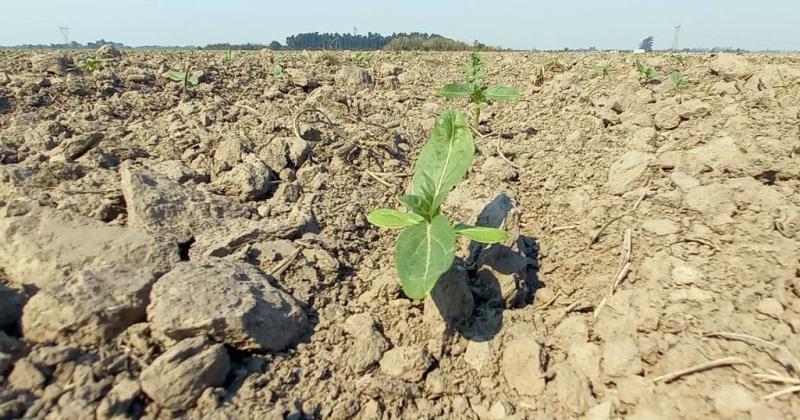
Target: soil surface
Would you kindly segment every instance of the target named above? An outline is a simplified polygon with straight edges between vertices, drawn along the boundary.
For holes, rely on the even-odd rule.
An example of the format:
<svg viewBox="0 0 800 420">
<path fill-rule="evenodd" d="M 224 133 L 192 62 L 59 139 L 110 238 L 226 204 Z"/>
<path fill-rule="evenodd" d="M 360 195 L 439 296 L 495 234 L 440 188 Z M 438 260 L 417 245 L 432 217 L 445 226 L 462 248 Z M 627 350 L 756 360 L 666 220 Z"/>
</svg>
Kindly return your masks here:
<svg viewBox="0 0 800 420">
<path fill-rule="evenodd" d="M 458 261 L 425 302 L 404 298 L 393 267 L 396 232 L 372 228 L 364 217 L 375 207 L 399 207 L 394 197 L 406 191 L 417 154 L 442 109 L 467 105 L 436 96 L 438 86 L 459 81 L 467 53 L 375 53 L 357 60 L 355 52 L 242 53 L 229 60 L 223 52 L 120 53 L 106 47 L 96 52 L 0 52 L 0 419 L 148 418 L 269 419 L 291 418 L 604 419 L 800 418 L 800 57 L 785 55 L 639 55 L 660 73 L 660 82 L 642 82 L 631 55 L 487 53 L 488 82 L 515 85 L 523 95 L 517 102 L 489 104 L 480 123 L 475 164 L 443 208 L 455 221 L 505 227 L 513 236 L 507 243 L 483 248 L 461 239 Z M 199 84 L 169 80 L 167 72 L 190 67 Z M 107 58 L 95 72 L 81 64 L 94 55 Z M 668 76 L 677 69 L 689 83 L 681 90 Z"/>
</svg>

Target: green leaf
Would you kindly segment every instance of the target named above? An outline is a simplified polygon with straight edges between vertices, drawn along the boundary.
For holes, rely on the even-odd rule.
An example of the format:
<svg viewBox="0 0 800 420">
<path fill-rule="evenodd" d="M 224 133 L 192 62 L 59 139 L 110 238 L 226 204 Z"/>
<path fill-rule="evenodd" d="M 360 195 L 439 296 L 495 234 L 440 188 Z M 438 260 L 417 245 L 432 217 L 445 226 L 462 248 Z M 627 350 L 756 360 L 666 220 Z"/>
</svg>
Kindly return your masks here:
<svg viewBox="0 0 800 420">
<path fill-rule="evenodd" d="M 442 87 L 439 92 L 440 95 L 446 98 L 464 98 L 469 97 L 472 93 L 472 87 L 467 84 L 460 84 L 455 83 L 451 84 L 448 84 Z"/>
<path fill-rule="evenodd" d="M 176 70 L 169 70 L 167 74 L 167 78 L 171 80 L 179 82 L 183 82 L 186 76 L 184 72 Z"/>
<path fill-rule="evenodd" d="M 487 88 L 485 92 L 485 96 L 486 98 L 498 101 L 512 101 L 518 99 L 520 95 L 518 91 L 514 88 L 509 86 L 499 85 L 492 85 Z"/>
<path fill-rule="evenodd" d="M 392 229 L 402 228 L 414 225 L 425 221 L 425 219 L 418 215 L 411 213 L 406 213 L 390 209 L 375 209 L 367 217 L 369 222 L 377 226 Z"/>
<path fill-rule="evenodd" d="M 506 241 L 510 236 L 507 231 L 500 229 L 478 226 L 473 226 L 462 224 L 455 225 L 455 233 L 465 236 L 476 242 L 487 244 L 492 244 Z"/>
<path fill-rule="evenodd" d="M 413 194 L 423 198 L 425 202 L 429 221 L 436 214 L 452 188 L 465 176 L 474 156 L 475 148 L 472 134 L 462 113 L 448 108 L 439 117 L 428 141 L 422 149 L 418 158 L 413 179 Z"/>
<path fill-rule="evenodd" d="M 449 270 L 453 262 L 455 249 L 455 232 L 449 220 L 443 215 L 438 215 L 430 222 L 420 223 L 409 227 L 400 234 L 397 241 L 396 260 L 398 272 L 404 293 L 411 299 L 422 299 L 431 291 L 442 274 Z"/>
<path fill-rule="evenodd" d="M 410 210 L 416 214 L 426 218 L 428 218 L 430 211 L 425 200 L 422 197 L 412 194 L 397 196 L 397 200 L 404 205 Z"/>
<path fill-rule="evenodd" d="M 199 77 L 196 75 L 192 74 L 188 79 L 189 84 L 193 86 L 195 86 L 199 84 Z"/>
</svg>

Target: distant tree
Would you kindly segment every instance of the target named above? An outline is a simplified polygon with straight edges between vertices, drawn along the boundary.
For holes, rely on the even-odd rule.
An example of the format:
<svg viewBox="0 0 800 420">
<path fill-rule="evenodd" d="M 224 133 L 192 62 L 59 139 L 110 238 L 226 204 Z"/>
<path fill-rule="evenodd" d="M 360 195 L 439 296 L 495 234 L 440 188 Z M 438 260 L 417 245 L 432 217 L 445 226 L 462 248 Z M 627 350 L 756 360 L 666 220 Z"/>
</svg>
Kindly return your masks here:
<svg viewBox="0 0 800 420">
<path fill-rule="evenodd" d="M 281 43 L 277 41 L 272 41 L 269 45 L 269 49 L 274 50 L 280 50 L 282 47 Z"/>
<path fill-rule="evenodd" d="M 653 49 L 653 44 L 654 38 L 653 36 L 649 36 L 644 39 L 643 39 L 639 45 L 639 49 L 641 49 L 647 52 L 651 52 Z"/>
</svg>

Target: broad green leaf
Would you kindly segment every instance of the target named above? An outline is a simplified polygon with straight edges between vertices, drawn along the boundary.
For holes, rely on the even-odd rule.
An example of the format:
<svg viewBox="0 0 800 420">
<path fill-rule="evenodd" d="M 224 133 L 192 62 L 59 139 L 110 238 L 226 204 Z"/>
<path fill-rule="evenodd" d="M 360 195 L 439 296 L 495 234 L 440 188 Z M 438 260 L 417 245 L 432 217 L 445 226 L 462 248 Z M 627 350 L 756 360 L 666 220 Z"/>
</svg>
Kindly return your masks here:
<svg viewBox="0 0 800 420">
<path fill-rule="evenodd" d="M 462 224 L 455 225 L 455 233 L 465 236 L 476 242 L 487 244 L 499 243 L 507 240 L 510 236 L 508 232 L 501 229 L 478 226 L 473 226 Z"/>
<path fill-rule="evenodd" d="M 487 88 L 484 94 L 486 98 L 493 100 L 500 101 L 510 101 L 518 99 L 520 95 L 518 91 L 514 88 L 509 86 L 499 85 L 492 85 Z"/>
<path fill-rule="evenodd" d="M 464 98 L 469 97 L 472 93 L 472 88 L 467 84 L 459 84 L 456 83 L 452 84 L 448 84 L 442 87 L 439 92 L 440 95 L 446 98 Z"/>
<path fill-rule="evenodd" d="M 443 215 L 437 215 L 430 223 L 424 222 L 410 226 L 400 233 L 397 241 L 396 262 L 402 288 L 406 296 L 412 299 L 422 299 L 431 291 L 443 273 L 449 270 L 453 262 L 455 249 L 455 232 L 449 220 Z"/>
<path fill-rule="evenodd" d="M 167 78 L 174 81 L 183 82 L 186 77 L 186 76 L 185 72 L 174 70 L 169 70 L 167 74 Z"/>
<path fill-rule="evenodd" d="M 473 137 L 463 114 L 449 108 L 437 119 L 436 124 L 430 137 L 420 153 L 416 165 L 413 180 L 413 194 L 422 197 L 427 204 L 428 220 L 434 216 L 452 188 L 464 177 L 471 164 L 475 152 Z"/>
<path fill-rule="evenodd" d="M 191 75 L 188 80 L 189 83 L 193 86 L 195 86 L 199 84 L 199 77 L 196 75 Z"/>
<path fill-rule="evenodd" d="M 430 211 L 426 202 L 422 197 L 412 194 L 397 196 L 397 200 L 404 205 L 410 210 L 416 214 L 426 218 L 428 218 Z"/>
<path fill-rule="evenodd" d="M 393 229 L 402 228 L 420 223 L 425 221 L 424 218 L 416 214 L 410 213 L 406 213 L 390 209 L 374 209 L 367 217 L 368 221 L 376 226 Z"/>
</svg>

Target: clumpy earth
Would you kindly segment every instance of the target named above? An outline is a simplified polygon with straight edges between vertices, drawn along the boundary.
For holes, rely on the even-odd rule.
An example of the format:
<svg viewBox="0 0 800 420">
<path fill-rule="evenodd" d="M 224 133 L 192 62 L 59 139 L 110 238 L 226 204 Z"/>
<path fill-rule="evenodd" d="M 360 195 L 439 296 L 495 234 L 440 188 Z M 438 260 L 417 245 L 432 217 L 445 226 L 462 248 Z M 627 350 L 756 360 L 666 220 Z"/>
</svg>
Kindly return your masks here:
<svg viewBox="0 0 800 420">
<path fill-rule="evenodd" d="M 465 181 L 452 192 L 444 209 L 457 221 L 503 227 L 513 234 L 508 243 L 487 247 L 461 242 L 457 262 L 425 302 L 404 298 L 392 265 L 395 232 L 376 230 L 364 218 L 373 207 L 397 207 L 394 197 L 407 189 L 416 155 L 442 109 L 466 105 L 435 96 L 439 85 L 460 80 L 467 53 L 375 53 L 359 68 L 352 53 L 245 53 L 228 62 L 220 52 L 117 52 L 107 48 L 97 52 L 0 52 L 0 419 L 144 418 L 275 419 L 425 419 L 698 419 L 713 418 L 792 419 L 800 414 L 800 59 L 787 55 L 642 55 L 662 76 L 662 83 L 640 81 L 632 55 L 487 53 L 488 82 L 516 85 L 523 95 L 519 102 L 490 104 L 478 128 L 476 160 Z M 164 73 L 189 66 L 200 78 L 197 87 L 168 80 Z M 93 54 L 114 59 L 92 73 L 79 65 Z M 677 89 L 667 75 L 682 71 L 689 88 Z M 611 70 L 604 76 L 595 66 L 607 64 Z"/>
</svg>

